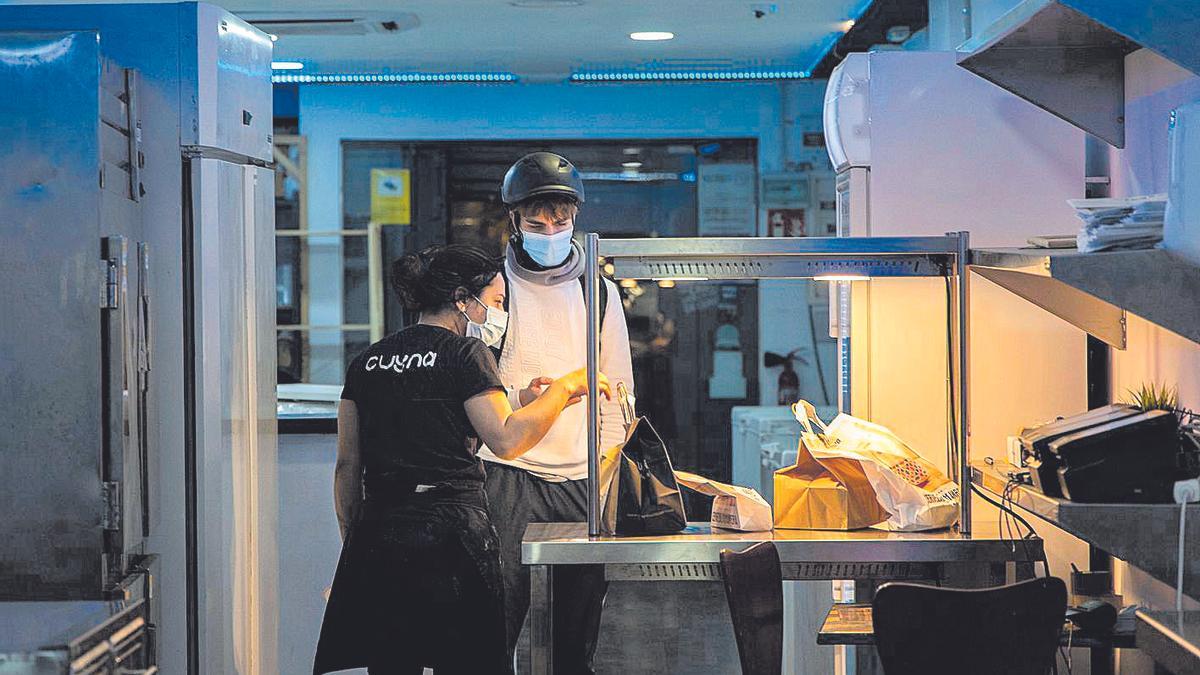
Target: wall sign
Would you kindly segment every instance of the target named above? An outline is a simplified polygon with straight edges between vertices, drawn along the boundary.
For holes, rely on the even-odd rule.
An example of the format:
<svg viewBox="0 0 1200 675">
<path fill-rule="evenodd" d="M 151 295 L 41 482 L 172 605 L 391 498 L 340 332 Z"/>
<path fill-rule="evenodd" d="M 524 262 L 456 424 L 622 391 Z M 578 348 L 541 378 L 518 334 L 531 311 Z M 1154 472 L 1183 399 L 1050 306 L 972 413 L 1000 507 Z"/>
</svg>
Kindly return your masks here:
<svg viewBox="0 0 1200 675">
<path fill-rule="evenodd" d="M 701 236 L 752 236 L 757 232 L 756 167 L 750 163 L 701 163 L 698 168 L 698 231 Z"/>
<path fill-rule="evenodd" d="M 774 208 L 766 210 L 770 237 L 800 237 L 807 235 L 806 224 L 806 208 Z"/>
<path fill-rule="evenodd" d="M 410 169 L 371 169 L 370 217 L 372 222 L 383 225 L 411 225 Z"/>
</svg>

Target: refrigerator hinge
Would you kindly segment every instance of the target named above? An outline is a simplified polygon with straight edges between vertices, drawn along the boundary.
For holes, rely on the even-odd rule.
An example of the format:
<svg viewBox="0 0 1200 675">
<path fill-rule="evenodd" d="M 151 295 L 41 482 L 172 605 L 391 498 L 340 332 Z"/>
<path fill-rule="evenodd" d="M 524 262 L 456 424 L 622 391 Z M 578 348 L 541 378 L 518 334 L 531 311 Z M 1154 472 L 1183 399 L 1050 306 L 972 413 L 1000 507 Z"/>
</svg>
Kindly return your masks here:
<svg viewBox="0 0 1200 675">
<path fill-rule="evenodd" d="M 100 309 L 114 309 L 119 307 L 119 273 L 117 261 L 109 259 L 100 259 L 101 272 Z"/>
<path fill-rule="evenodd" d="M 102 513 L 101 526 L 103 530 L 119 530 L 122 520 L 121 489 L 121 483 L 114 481 L 106 481 L 101 483 L 101 494 L 104 508 Z"/>
</svg>

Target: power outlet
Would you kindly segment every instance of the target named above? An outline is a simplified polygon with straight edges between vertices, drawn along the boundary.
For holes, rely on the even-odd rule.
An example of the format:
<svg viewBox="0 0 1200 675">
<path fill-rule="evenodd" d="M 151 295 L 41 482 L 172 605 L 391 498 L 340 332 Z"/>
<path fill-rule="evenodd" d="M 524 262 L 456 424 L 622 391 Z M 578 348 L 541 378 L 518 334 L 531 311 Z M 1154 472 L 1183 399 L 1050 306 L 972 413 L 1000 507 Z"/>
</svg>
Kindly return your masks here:
<svg viewBox="0 0 1200 675">
<path fill-rule="evenodd" d="M 1023 456 L 1020 437 L 1016 436 L 1006 436 L 1006 452 L 1008 463 L 1015 467 L 1025 467 L 1025 462 Z"/>
<path fill-rule="evenodd" d="M 1200 502 L 1200 479 L 1193 479 L 1176 481 L 1174 485 L 1174 495 L 1175 503 L 1182 504 Z"/>
</svg>

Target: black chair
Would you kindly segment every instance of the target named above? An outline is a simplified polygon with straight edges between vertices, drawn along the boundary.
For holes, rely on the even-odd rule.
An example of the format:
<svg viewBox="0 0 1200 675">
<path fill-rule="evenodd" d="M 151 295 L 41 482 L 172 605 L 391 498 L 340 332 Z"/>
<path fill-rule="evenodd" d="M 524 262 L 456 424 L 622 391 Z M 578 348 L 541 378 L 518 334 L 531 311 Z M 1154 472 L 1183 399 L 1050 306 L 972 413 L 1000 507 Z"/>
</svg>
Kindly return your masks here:
<svg viewBox="0 0 1200 675">
<path fill-rule="evenodd" d="M 1050 577 L 1022 582 L 1008 586 L 975 590 L 942 588 L 906 583 L 888 583 L 877 589 L 873 602 L 873 618 L 875 642 L 886 675 L 927 675 L 971 673 L 975 675 L 1046 675 L 1053 666 L 1066 611 L 1067 591 L 1062 579 Z"/>
<path fill-rule="evenodd" d="M 720 554 L 722 574 L 743 673 L 747 675 L 779 675 L 782 665 L 783 615 L 782 573 L 778 554 L 773 542 L 765 541 L 754 545 L 741 552 L 723 550 Z"/>
</svg>

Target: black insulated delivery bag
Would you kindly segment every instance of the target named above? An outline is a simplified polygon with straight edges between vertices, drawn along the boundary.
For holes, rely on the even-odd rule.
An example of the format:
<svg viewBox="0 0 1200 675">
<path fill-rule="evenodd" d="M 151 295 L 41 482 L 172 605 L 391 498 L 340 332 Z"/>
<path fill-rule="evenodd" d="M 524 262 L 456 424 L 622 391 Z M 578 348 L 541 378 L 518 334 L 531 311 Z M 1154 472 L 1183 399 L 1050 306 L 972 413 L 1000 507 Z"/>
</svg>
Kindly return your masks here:
<svg viewBox="0 0 1200 675">
<path fill-rule="evenodd" d="M 618 396 L 627 425 L 627 437 L 624 443 L 607 450 L 602 454 L 600 464 L 600 529 L 604 535 L 655 535 L 676 533 L 688 526 L 681 493 L 664 441 L 645 417 L 634 417 L 632 400 L 622 384 L 618 384 Z"/>
</svg>

